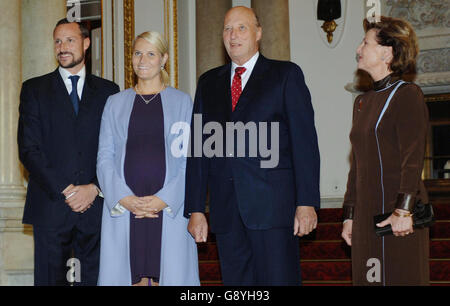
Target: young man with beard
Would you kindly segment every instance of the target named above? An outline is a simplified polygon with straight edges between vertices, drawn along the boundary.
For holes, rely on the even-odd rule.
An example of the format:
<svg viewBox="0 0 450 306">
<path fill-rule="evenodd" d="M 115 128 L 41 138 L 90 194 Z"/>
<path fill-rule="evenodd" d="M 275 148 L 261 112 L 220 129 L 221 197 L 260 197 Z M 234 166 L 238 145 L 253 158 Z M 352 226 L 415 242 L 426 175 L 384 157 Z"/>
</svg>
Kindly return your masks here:
<svg viewBox="0 0 450 306">
<path fill-rule="evenodd" d="M 108 97 L 120 91 L 119 87 L 114 83 L 86 73 L 85 56 L 90 44 L 89 31 L 81 24 L 63 19 L 57 23 L 53 34 L 55 54 L 59 64 L 58 68 L 51 73 L 23 82 L 20 99 L 18 136 L 19 156 L 21 161 L 30 174 L 24 213 L 23 223 L 33 225 L 35 249 L 35 262 L 34 281 L 35 285 L 68 285 L 67 275 L 69 270 L 66 262 L 71 258 L 75 258 L 81 273 L 75 276 L 75 285 L 96 285 L 98 276 L 101 218 L 103 200 L 100 196 L 96 174 L 96 162 L 100 122 L 104 106 Z"/>
</svg>

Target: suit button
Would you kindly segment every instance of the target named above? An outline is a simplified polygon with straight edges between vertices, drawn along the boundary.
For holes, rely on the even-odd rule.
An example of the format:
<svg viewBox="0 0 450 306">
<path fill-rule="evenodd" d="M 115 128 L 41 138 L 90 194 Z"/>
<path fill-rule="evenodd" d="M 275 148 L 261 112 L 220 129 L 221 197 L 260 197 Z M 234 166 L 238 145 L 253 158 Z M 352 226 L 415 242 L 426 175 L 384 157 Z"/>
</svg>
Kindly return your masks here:
<svg viewBox="0 0 450 306">
<path fill-rule="evenodd" d="M 78 152 L 78 155 L 81 156 L 82 156 L 82 152 Z"/>
<path fill-rule="evenodd" d="M 233 178 L 229 178 L 229 181 L 233 181 Z"/>
</svg>

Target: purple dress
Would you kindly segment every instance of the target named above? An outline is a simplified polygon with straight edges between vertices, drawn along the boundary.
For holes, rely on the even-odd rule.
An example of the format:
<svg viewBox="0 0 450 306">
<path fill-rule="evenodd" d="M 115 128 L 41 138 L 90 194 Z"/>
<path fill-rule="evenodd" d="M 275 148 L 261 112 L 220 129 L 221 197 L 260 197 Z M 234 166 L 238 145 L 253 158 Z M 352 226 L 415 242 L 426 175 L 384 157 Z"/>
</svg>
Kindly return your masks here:
<svg viewBox="0 0 450 306">
<path fill-rule="evenodd" d="M 163 187 L 166 169 L 165 162 L 164 129 L 164 120 L 160 94 L 147 104 L 140 96 L 136 95 L 129 123 L 124 168 L 125 181 L 137 197 L 153 195 Z M 130 255 L 131 277 L 133 284 L 138 283 L 142 277 L 152 278 L 159 282 L 160 268 L 162 225 L 163 215 L 161 211 L 158 218 L 152 219 L 148 218 L 136 219 L 134 214 L 130 212 Z M 155 95 L 143 95 L 147 101 Z"/>
</svg>

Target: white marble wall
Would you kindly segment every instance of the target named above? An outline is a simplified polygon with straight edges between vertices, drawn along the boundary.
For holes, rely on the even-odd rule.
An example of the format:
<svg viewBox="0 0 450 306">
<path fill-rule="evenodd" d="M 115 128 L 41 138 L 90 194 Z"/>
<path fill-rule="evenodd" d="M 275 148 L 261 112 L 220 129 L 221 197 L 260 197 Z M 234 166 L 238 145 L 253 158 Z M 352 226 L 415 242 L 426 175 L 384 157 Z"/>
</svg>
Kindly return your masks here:
<svg viewBox="0 0 450 306">
<path fill-rule="evenodd" d="M 328 47 L 323 39 L 324 33 L 317 21 L 315 1 L 311 0 L 303 1 L 289 0 L 291 47 L 291 60 L 301 67 L 305 75 L 305 79 L 311 93 L 321 157 L 321 180 L 320 184 L 321 196 L 321 204 L 322 208 L 341 207 L 346 188 L 347 177 L 349 166 L 348 158 L 350 150 L 349 134 L 352 121 L 352 107 L 353 95 L 344 89 L 345 84 L 353 81 L 356 64 L 355 58 L 356 50 L 364 35 L 362 24 L 364 16 L 364 1 L 348 0 L 346 10 L 341 13 L 346 18 L 345 22 L 339 22 L 343 28 L 341 38 L 338 44 L 332 48 Z M 337 40 L 339 35 L 335 35 Z"/>
</svg>

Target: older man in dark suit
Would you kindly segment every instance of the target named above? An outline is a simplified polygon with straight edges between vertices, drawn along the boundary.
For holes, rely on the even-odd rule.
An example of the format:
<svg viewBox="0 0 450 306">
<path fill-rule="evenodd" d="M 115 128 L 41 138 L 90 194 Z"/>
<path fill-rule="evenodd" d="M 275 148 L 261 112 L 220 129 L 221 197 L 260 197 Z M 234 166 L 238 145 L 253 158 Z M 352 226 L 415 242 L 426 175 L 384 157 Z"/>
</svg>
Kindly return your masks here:
<svg viewBox="0 0 450 306">
<path fill-rule="evenodd" d="M 317 225 L 317 216 L 315 211 L 320 206 L 319 183 L 319 154 L 310 94 L 300 68 L 293 63 L 271 60 L 259 53 L 259 44 L 262 34 L 262 29 L 254 12 L 247 7 L 235 7 L 225 15 L 223 41 L 232 63 L 210 70 L 200 77 L 196 93 L 191 131 L 191 144 L 194 148 L 194 156 L 188 158 L 187 166 L 185 216 L 190 218 L 188 229 L 197 242 L 206 242 L 208 227 L 204 212 L 208 184 L 210 192 L 210 226 L 216 237 L 221 265 L 222 278 L 225 285 L 300 285 L 301 281 L 298 236 L 308 235 Z M 197 132 L 213 121 L 227 133 L 225 142 L 233 139 L 236 145 L 232 148 L 227 145 L 225 152 L 213 155 L 208 154 L 197 155 L 199 142 L 205 150 L 211 142 L 206 134 L 198 136 Z M 240 134 L 247 136 L 239 141 L 236 135 L 229 135 L 231 123 L 238 127 L 244 125 L 248 130 Z M 271 153 L 269 161 L 266 152 L 261 152 L 261 142 L 256 149 L 255 135 L 259 135 L 258 141 L 265 140 Z M 217 153 L 217 146 L 212 149 Z M 219 143 L 220 136 L 215 138 Z M 258 154 L 253 153 L 259 148 Z"/>
<path fill-rule="evenodd" d="M 35 248 L 35 269 L 34 273 L 35 285 L 68 285 L 68 259 L 75 258 L 75 274 L 75 285 L 96 285 L 98 276 L 101 218 L 103 201 L 98 186 L 96 175 L 96 162 L 100 122 L 106 99 L 119 91 L 119 87 L 114 83 L 86 73 L 85 62 L 85 54 L 90 45 L 89 31 L 80 24 L 63 20 L 59 21 L 53 33 L 55 53 L 60 66 L 53 72 L 24 82 L 22 87 L 19 112 L 18 142 L 20 159 L 30 174 L 23 220 L 24 223 L 33 225 Z"/>
</svg>

